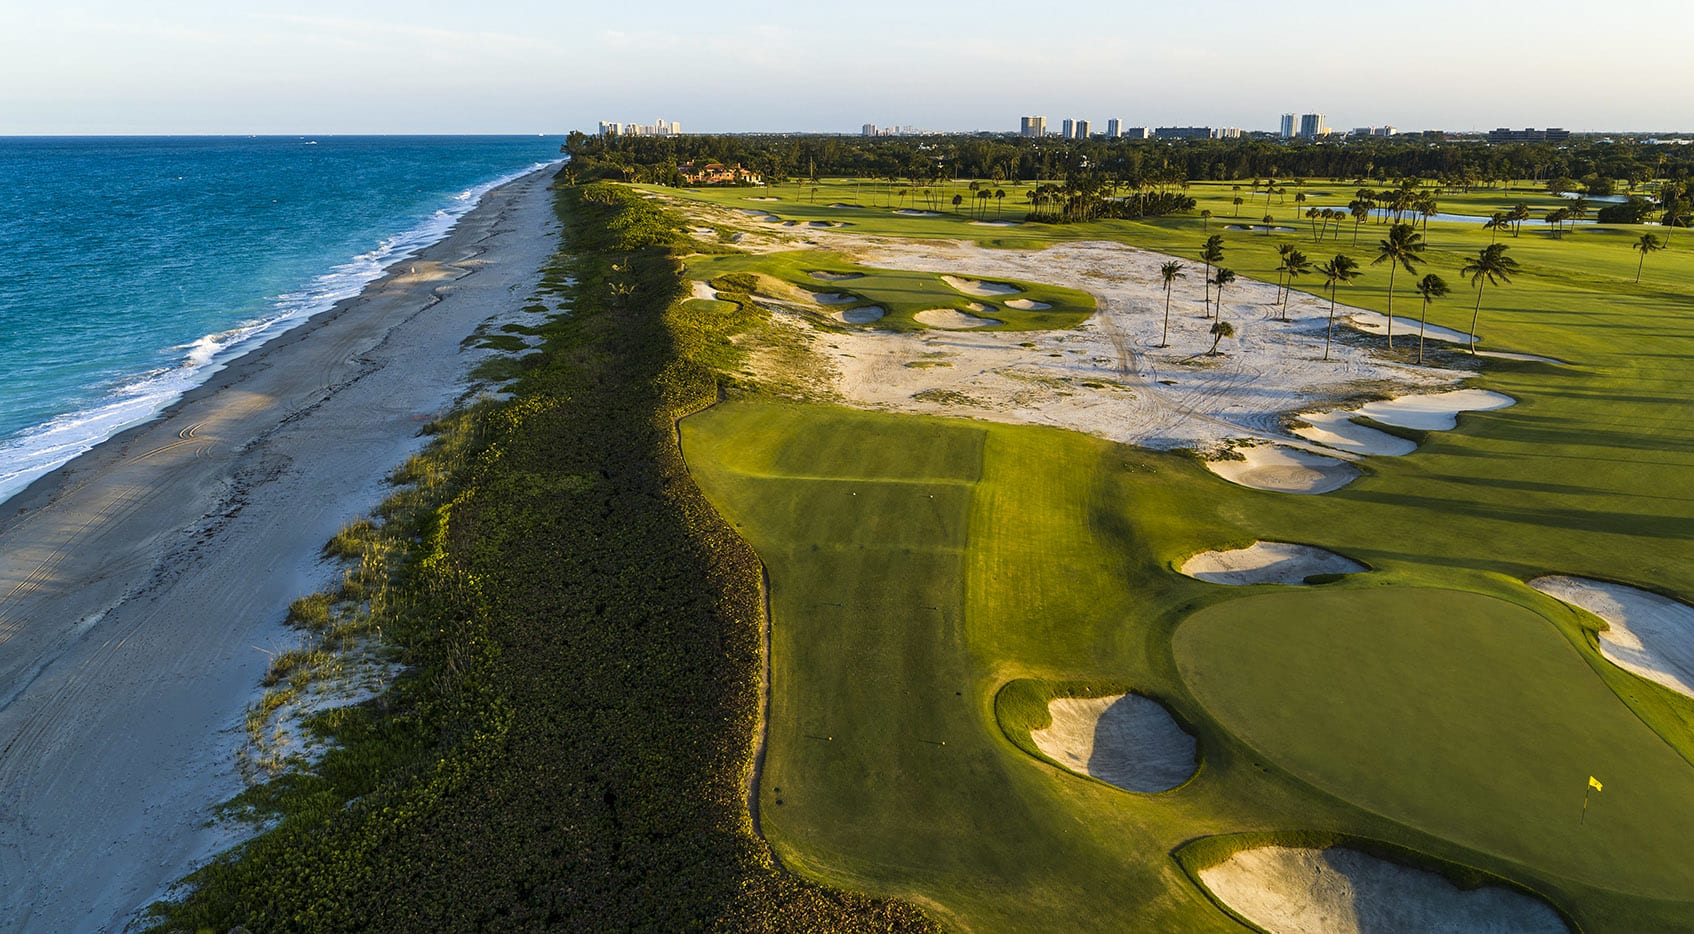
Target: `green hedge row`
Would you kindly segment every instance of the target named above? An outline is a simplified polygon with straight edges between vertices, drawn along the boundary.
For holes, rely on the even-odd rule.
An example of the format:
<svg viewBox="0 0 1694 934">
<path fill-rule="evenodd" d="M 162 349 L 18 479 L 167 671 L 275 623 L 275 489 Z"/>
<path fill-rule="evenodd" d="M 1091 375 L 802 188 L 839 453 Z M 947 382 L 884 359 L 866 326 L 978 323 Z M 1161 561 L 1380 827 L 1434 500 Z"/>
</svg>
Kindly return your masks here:
<svg viewBox="0 0 1694 934">
<path fill-rule="evenodd" d="M 159 911 L 166 930 L 541 930 L 908 930 L 935 926 L 912 906 L 822 888 L 780 870 L 749 822 L 744 785 L 761 701 L 758 688 L 763 613 L 758 559 L 711 508 L 685 471 L 674 420 L 718 399 L 720 368 L 737 354 L 730 337 L 748 324 L 739 314 L 716 318 L 682 310 L 675 218 L 624 189 L 592 186 L 559 191 L 568 242 L 548 280 L 574 279 L 571 313 L 545 327 L 546 345 L 507 403 L 475 410 L 477 450 L 434 508 L 388 519 L 413 552 L 391 587 L 382 633 L 402 650 L 409 671 L 382 699 L 323 721 L 339 744 L 312 772 L 281 777 L 241 802 L 281 817 L 275 828 L 197 874 L 192 895 Z"/>
</svg>

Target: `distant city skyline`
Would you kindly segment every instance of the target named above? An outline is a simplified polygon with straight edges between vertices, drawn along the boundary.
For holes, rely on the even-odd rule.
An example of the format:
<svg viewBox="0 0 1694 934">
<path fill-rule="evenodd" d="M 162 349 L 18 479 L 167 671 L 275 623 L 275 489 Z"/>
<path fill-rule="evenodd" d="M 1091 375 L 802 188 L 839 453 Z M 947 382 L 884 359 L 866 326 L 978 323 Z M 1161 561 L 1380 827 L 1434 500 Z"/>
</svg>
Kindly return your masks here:
<svg viewBox="0 0 1694 934">
<path fill-rule="evenodd" d="M 1277 116 L 1294 108 L 1326 112 L 1333 127 L 1390 124 L 1404 129 L 1485 132 L 1503 126 L 1618 132 L 1694 131 L 1694 58 L 1663 50 L 1630 69 L 1603 52 L 1581 53 L 1595 37 L 1595 6 L 1575 0 L 1430 0 L 1413 15 L 1334 0 L 1302 0 L 1267 23 L 1257 8 L 1238 0 L 1196 0 L 1177 9 L 1080 0 L 1060 16 L 1031 14 L 1026 5 L 993 0 L 970 3 L 864 0 L 850 14 L 821 22 L 812 12 L 764 0 L 728 0 L 708 6 L 660 0 L 634 7 L 579 8 L 528 0 L 495 0 L 469 8 L 440 0 L 223 4 L 207 0 L 158 0 L 143 6 L 111 0 L 67 0 L 14 10 L 0 41 L 0 134 L 113 133 L 553 133 L 594 128 L 610 115 L 665 113 L 693 131 L 858 131 L 867 120 L 944 131 L 1019 130 L 1008 114 L 1088 115 L 1144 126 L 1200 124 L 1277 131 Z M 1682 35 L 1694 27 L 1694 7 L 1681 0 L 1636 0 L 1627 22 L 1649 24 L 1653 35 Z M 1341 35 L 1373 37 L 1364 47 L 1325 42 Z M 1393 50 L 1380 59 L 1363 53 L 1374 46 Z"/>
</svg>

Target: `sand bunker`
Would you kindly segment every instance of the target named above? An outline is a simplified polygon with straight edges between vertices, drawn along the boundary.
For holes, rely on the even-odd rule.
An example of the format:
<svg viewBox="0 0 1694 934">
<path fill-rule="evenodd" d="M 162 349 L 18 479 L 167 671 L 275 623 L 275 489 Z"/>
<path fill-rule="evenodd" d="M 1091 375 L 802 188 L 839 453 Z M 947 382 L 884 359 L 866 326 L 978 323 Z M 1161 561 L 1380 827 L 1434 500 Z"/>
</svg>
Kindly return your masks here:
<svg viewBox="0 0 1694 934">
<path fill-rule="evenodd" d="M 767 215 L 762 218 L 763 221 L 769 223 L 779 223 L 783 221 L 782 217 L 775 215 Z"/>
<path fill-rule="evenodd" d="M 860 209 L 861 206 L 857 205 L 837 202 L 829 204 L 828 207 L 834 209 Z"/>
<path fill-rule="evenodd" d="M 1352 422 L 1353 413 L 1348 410 L 1316 413 L 1302 413 L 1296 417 L 1307 424 L 1293 429 L 1293 433 L 1316 443 L 1354 454 L 1380 456 L 1402 456 L 1416 450 L 1416 444 L 1410 440 Z"/>
<path fill-rule="evenodd" d="M 830 221 L 810 221 L 807 225 L 813 228 L 837 228 L 847 226 L 846 222 Z"/>
<path fill-rule="evenodd" d="M 1355 329 L 1373 334 L 1387 335 L 1387 316 L 1373 312 L 1358 312 L 1349 316 L 1347 320 Z M 1452 343 L 1468 344 L 1470 339 L 1467 333 L 1434 325 L 1427 325 L 1423 336 L 1428 340 Z M 1419 323 L 1416 319 L 1394 316 L 1394 335 L 1397 339 L 1408 336 L 1415 341 L 1419 333 Z"/>
<path fill-rule="evenodd" d="M 962 278 L 943 274 L 940 278 L 949 286 L 961 292 L 981 297 L 990 297 L 999 295 L 1016 294 L 1024 290 L 1019 287 L 1004 283 L 992 282 Z"/>
<path fill-rule="evenodd" d="M 813 293 L 812 297 L 817 302 L 821 304 L 831 305 L 852 303 L 860 300 L 857 296 L 841 293 Z"/>
<path fill-rule="evenodd" d="M 1000 220 L 995 221 L 971 221 L 970 224 L 975 226 L 998 227 L 1009 227 L 1018 226 L 1020 222 Z"/>
<path fill-rule="evenodd" d="M 884 309 L 878 306 L 864 306 L 857 308 L 845 310 L 834 315 L 837 319 L 850 324 L 865 324 L 872 323 L 884 317 L 885 313 Z"/>
<path fill-rule="evenodd" d="M 1500 886 L 1485 885 L 1471 890 L 1462 890 L 1437 873 L 1393 863 L 1343 846 L 1320 849 L 1267 846 L 1241 851 L 1197 874 L 1212 895 L 1255 925 L 1275 934 L 1386 934 L 1390 932 L 1569 932 L 1556 910 L 1537 898 Z"/>
<path fill-rule="evenodd" d="M 1219 476 L 1238 485 L 1269 491 L 1299 494 L 1321 494 L 1341 488 L 1360 475 L 1355 467 L 1340 460 L 1282 445 L 1260 444 L 1236 449 L 1245 458 L 1240 460 L 1208 460 L 1205 466 Z"/>
<path fill-rule="evenodd" d="M 1416 430 L 1451 430 L 1457 426 L 1457 416 L 1460 412 L 1496 410 L 1513 405 L 1515 401 L 1511 396 L 1484 390 L 1466 389 L 1440 393 L 1403 396 L 1390 400 L 1369 403 L 1358 410 L 1359 414 L 1385 424 Z"/>
<path fill-rule="evenodd" d="M 1317 547 L 1292 543 L 1259 541 L 1246 548 L 1226 551 L 1210 551 L 1197 554 L 1187 560 L 1180 568 L 1182 574 L 1207 582 L 1229 585 L 1246 585 L 1266 583 L 1285 584 L 1302 584 L 1311 575 L 1359 573 L 1368 570 L 1366 566 L 1343 556 Z"/>
<path fill-rule="evenodd" d="M 981 317 L 952 309 L 930 309 L 915 313 L 913 317 L 917 321 L 929 327 L 950 330 L 962 330 L 996 326 L 1004 323 L 996 319 Z"/>
<path fill-rule="evenodd" d="M 778 197 L 772 197 L 767 196 L 763 197 L 752 197 L 747 200 L 758 202 L 772 202 L 782 200 Z"/>
<path fill-rule="evenodd" d="M 930 217 L 941 216 L 939 212 L 928 211 L 912 209 L 896 209 L 893 213 L 898 215 L 922 217 Z"/>
<path fill-rule="evenodd" d="M 717 300 L 719 296 L 717 291 L 710 286 L 708 282 L 700 280 L 690 280 L 691 298 L 706 300 Z"/>
<path fill-rule="evenodd" d="M 814 278 L 825 281 L 842 281 L 861 278 L 863 277 L 863 273 L 839 273 L 824 271 L 812 271 L 808 274 Z"/>
<path fill-rule="evenodd" d="M 1045 310 L 1053 307 L 1048 303 L 1041 302 L 1025 299 L 1014 299 L 1005 302 L 1006 307 L 1017 310 L 1028 311 Z"/>
<path fill-rule="evenodd" d="M 1527 581 L 1532 588 L 1598 616 L 1609 624 L 1609 629 L 1598 634 L 1602 654 L 1617 666 L 1684 695 L 1694 697 L 1694 606 L 1651 592 L 1619 584 L 1568 576 L 1546 576 Z"/>
<path fill-rule="evenodd" d="M 1186 782 L 1198 769 L 1197 741 L 1180 727 L 1159 702 L 1138 695 L 1124 694 L 1094 698 L 1058 698 L 1049 702 L 1050 726 L 1030 732 L 1031 739 L 1042 753 L 1069 770 L 1089 776 L 1130 791 L 1146 793 L 1163 792 Z"/>
</svg>

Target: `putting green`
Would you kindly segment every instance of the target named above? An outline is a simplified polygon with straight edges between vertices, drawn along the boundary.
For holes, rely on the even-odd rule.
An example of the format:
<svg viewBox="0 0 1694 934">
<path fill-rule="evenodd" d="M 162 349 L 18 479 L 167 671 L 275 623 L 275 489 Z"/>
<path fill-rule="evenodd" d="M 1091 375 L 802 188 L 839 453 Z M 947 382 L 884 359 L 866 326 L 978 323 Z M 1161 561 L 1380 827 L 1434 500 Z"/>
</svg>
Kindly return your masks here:
<svg viewBox="0 0 1694 934">
<path fill-rule="evenodd" d="M 1616 891 L 1660 897 L 1686 897 L 1694 888 L 1694 865 L 1685 858 L 1694 833 L 1694 770 L 1626 707 L 1547 620 L 1520 606 L 1471 593 L 1416 588 L 1259 595 L 1205 608 L 1181 624 L 1173 640 L 1180 673 L 1205 707 L 1225 726 L 1257 750 L 1327 792 L 1466 846 Z M 1601 777 L 1606 791 L 1592 798 L 1585 824 L 1580 809 L 1589 774 Z"/>
</svg>

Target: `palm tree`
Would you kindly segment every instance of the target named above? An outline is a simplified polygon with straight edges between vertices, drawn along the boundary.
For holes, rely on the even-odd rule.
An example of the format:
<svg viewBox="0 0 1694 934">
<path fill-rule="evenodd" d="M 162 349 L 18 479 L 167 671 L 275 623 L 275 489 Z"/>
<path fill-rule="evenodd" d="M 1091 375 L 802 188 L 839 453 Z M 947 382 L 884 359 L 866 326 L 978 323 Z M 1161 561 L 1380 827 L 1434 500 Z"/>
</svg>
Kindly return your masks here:
<svg viewBox="0 0 1694 934">
<path fill-rule="evenodd" d="M 1423 300 L 1423 308 L 1420 320 L 1419 345 L 1417 362 L 1422 365 L 1424 358 L 1424 339 L 1429 305 L 1434 299 L 1447 295 L 1450 290 L 1448 284 L 1437 274 L 1427 274 L 1418 281 L 1416 288 Z"/>
<path fill-rule="evenodd" d="M 1214 337 L 1214 342 L 1207 356 L 1217 356 L 1219 344 L 1223 338 L 1234 336 L 1235 330 L 1230 323 L 1220 320 L 1212 325 L 1209 330 Z"/>
<path fill-rule="evenodd" d="M 1358 231 L 1360 225 L 1368 216 L 1371 209 L 1371 202 L 1362 197 L 1351 202 L 1349 206 L 1349 211 L 1354 220 L 1353 245 L 1357 246 Z"/>
<path fill-rule="evenodd" d="M 1245 202 L 1243 197 L 1237 195 L 1231 200 L 1236 210 L 1234 216 L 1239 217 L 1239 212 L 1240 208 Z"/>
<path fill-rule="evenodd" d="M 1638 273 L 1635 281 L 1638 285 L 1640 280 L 1645 258 L 1649 253 L 1662 249 L 1664 245 L 1657 236 L 1651 233 L 1645 233 L 1631 246 L 1642 254 L 1638 266 Z"/>
<path fill-rule="evenodd" d="M 1002 203 L 1006 195 L 1004 189 L 1000 188 L 995 188 L 993 196 L 995 201 L 996 213 L 997 218 L 1000 216 Z"/>
<path fill-rule="evenodd" d="M 1497 242 L 1498 231 L 1510 225 L 1510 215 L 1506 212 L 1496 212 L 1491 215 L 1490 219 L 1483 224 L 1483 229 L 1491 231 L 1491 243 Z"/>
<path fill-rule="evenodd" d="M 1338 254 L 1330 260 L 1318 265 L 1317 270 L 1325 279 L 1325 284 L 1331 294 L 1331 302 L 1328 327 L 1326 337 L 1324 360 L 1329 359 L 1336 305 L 1336 292 L 1338 285 L 1351 281 L 1359 275 L 1357 262 L 1350 257 L 1343 254 Z"/>
<path fill-rule="evenodd" d="M 1287 260 L 1290 254 L 1296 250 L 1292 243 L 1284 242 L 1278 245 L 1279 263 L 1275 268 L 1278 275 L 1277 292 L 1272 304 L 1275 305 L 1281 302 L 1283 276 L 1287 271 Z"/>
<path fill-rule="evenodd" d="M 1574 235 L 1575 222 L 1586 219 L 1590 215 L 1589 203 L 1586 198 L 1579 196 L 1571 200 L 1570 204 L 1566 209 L 1567 217 L 1571 222 L 1571 231 Z"/>
<path fill-rule="evenodd" d="M 1486 284 L 1510 284 L 1510 274 L 1518 270 L 1518 263 L 1506 255 L 1507 245 L 1491 244 L 1481 250 L 1476 258 L 1469 261 L 1461 268 L 1460 275 L 1470 277 L 1472 283 L 1477 289 L 1477 299 L 1469 336 L 1470 353 L 1475 354 L 1475 332 L 1483 289 Z"/>
<path fill-rule="evenodd" d="M 957 213 L 964 200 L 963 195 L 959 194 L 954 194 L 951 200 L 955 213 Z"/>
<path fill-rule="evenodd" d="M 1268 236 L 1272 232 L 1274 220 L 1273 216 L 1270 214 L 1263 215 L 1263 222 L 1265 226 L 1265 234 Z"/>
<path fill-rule="evenodd" d="M 1521 233 L 1521 227 L 1523 222 L 1531 218 L 1532 212 L 1527 202 L 1520 201 L 1515 203 L 1509 216 L 1514 224 L 1514 239 Z"/>
<path fill-rule="evenodd" d="M 1180 261 L 1169 261 L 1162 264 L 1160 268 L 1160 273 L 1166 294 L 1164 326 L 1160 347 L 1168 347 L 1168 326 L 1169 322 L 1171 293 L 1176 279 L 1185 277 L 1184 266 Z"/>
<path fill-rule="evenodd" d="M 1551 226 L 1555 239 L 1562 238 L 1563 229 L 1562 224 L 1569 218 L 1571 213 L 1568 208 L 1561 207 L 1552 210 L 1544 217 L 1544 221 Z"/>
<path fill-rule="evenodd" d="M 1313 268 L 1311 260 L 1304 254 L 1298 250 L 1293 250 L 1285 260 L 1287 275 L 1287 282 L 1283 294 L 1281 320 L 1287 321 L 1287 305 L 1294 281 L 1297 277 L 1311 272 Z"/>
<path fill-rule="evenodd" d="M 1236 280 L 1237 274 L 1232 270 L 1219 266 L 1212 275 L 1212 284 L 1216 286 L 1216 315 L 1221 320 L 1221 301 L 1224 288 Z"/>
<path fill-rule="evenodd" d="M 1379 241 L 1376 258 L 1371 261 L 1373 266 L 1387 261 L 1390 266 L 1390 281 L 1388 290 L 1387 325 L 1387 346 L 1392 350 L 1394 281 L 1397 268 L 1405 268 L 1409 274 L 1416 274 L 1416 264 L 1422 260 L 1421 254 L 1425 247 L 1421 236 L 1410 224 L 1398 222 L 1390 227 L 1388 238 Z"/>
<path fill-rule="evenodd" d="M 1213 215 L 1212 211 L 1208 209 L 1200 210 L 1200 215 L 1203 221 L 1203 230 L 1209 231 L 1209 222 Z"/>
<path fill-rule="evenodd" d="M 1205 306 L 1206 316 L 1210 318 L 1211 286 L 1211 267 L 1221 262 L 1224 257 L 1223 241 L 1221 235 L 1211 235 L 1206 240 L 1199 255 L 1206 265 L 1205 286 Z"/>
</svg>

